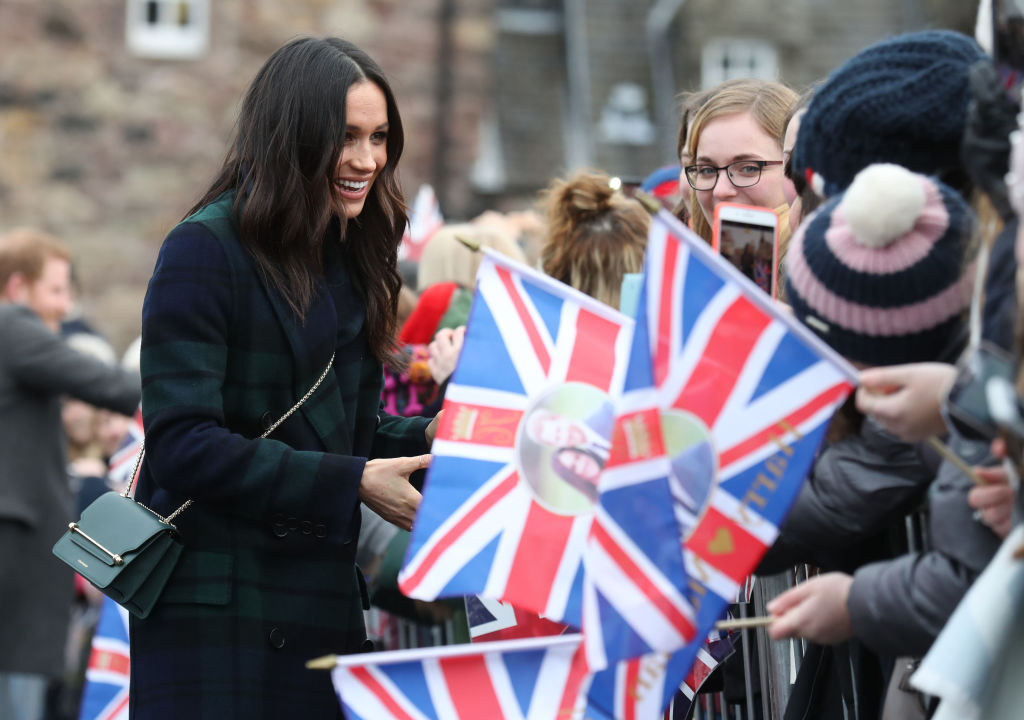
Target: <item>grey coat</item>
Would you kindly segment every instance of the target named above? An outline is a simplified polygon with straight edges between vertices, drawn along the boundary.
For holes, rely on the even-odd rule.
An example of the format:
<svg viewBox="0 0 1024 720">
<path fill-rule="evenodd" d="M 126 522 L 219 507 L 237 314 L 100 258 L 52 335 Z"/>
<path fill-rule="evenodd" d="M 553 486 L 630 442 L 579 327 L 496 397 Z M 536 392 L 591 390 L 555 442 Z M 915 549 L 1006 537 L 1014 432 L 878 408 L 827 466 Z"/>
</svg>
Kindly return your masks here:
<svg viewBox="0 0 1024 720">
<path fill-rule="evenodd" d="M 926 652 L 966 592 L 1000 547 L 1000 540 L 987 526 L 975 520 L 965 498 L 972 486 L 971 480 L 946 460 L 942 465 L 928 495 L 930 550 L 868 565 L 856 571 L 847 603 L 856 635 L 878 652 L 893 655 L 921 656 Z M 952 440 L 951 448 L 971 466 L 992 463 L 986 444 Z"/>
<path fill-rule="evenodd" d="M 0 636 L 0 672 L 34 673 L 55 676 L 63 672 L 63 655 L 72 598 L 73 572 L 51 554 L 52 547 L 71 519 L 73 500 L 66 471 L 65 444 L 60 415 L 61 395 L 70 395 L 89 403 L 126 414 L 133 414 L 141 397 L 139 377 L 74 351 L 46 327 L 32 311 L 20 305 L 0 304 L 0 618 L 4 629 Z"/>
</svg>

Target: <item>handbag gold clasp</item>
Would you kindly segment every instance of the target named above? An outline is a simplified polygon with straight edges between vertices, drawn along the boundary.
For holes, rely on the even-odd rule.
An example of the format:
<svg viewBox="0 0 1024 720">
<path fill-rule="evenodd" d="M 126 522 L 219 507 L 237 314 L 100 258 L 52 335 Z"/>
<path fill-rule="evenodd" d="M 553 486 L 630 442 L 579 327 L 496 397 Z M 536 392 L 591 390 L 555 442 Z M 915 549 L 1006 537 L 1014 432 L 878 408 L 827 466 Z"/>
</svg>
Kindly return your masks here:
<svg viewBox="0 0 1024 720">
<path fill-rule="evenodd" d="M 79 534 L 98 548 L 109 556 L 115 565 L 119 566 L 123 564 L 123 559 L 120 555 L 110 551 L 97 541 L 81 530 L 75 522 L 71 522 L 69 525 L 69 529 L 71 532 Z"/>
</svg>

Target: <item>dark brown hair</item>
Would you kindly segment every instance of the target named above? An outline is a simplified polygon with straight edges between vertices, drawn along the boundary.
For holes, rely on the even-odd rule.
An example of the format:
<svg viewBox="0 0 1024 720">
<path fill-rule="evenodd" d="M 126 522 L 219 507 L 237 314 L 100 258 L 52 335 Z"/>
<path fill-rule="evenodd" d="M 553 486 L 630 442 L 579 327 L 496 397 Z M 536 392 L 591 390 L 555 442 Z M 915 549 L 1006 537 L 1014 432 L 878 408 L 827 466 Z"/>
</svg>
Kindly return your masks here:
<svg viewBox="0 0 1024 720">
<path fill-rule="evenodd" d="M 241 243 L 254 258 L 269 285 L 280 293 L 302 321 L 313 297 L 317 275 L 322 272 L 323 240 L 336 227 L 352 280 L 366 301 L 366 338 L 373 356 L 387 364 L 393 342 L 401 277 L 397 268 L 397 249 L 407 222 L 406 208 L 395 170 L 404 146 L 404 133 L 394 95 L 380 67 L 363 51 L 347 41 L 331 37 L 321 39 L 305 37 L 291 41 L 272 54 L 255 77 L 246 94 L 237 120 L 234 139 L 219 174 L 188 215 L 230 190 L 238 190 L 234 208 Z M 387 160 L 372 187 L 359 218 L 332 223 L 338 216 L 332 201 L 331 179 L 343 148 L 346 131 L 345 109 L 348 91 L 354 85 L 368 81 L 376 85 L 386 97 L 389 128 L 386 142 Z"/>
</svg>

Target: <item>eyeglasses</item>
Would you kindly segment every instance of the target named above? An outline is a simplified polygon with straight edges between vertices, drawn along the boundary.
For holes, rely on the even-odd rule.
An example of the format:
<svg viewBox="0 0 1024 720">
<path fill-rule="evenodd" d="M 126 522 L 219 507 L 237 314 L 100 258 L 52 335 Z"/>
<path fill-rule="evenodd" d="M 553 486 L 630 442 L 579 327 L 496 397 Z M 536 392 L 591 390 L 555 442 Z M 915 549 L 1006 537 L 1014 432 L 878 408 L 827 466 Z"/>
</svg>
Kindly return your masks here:
<svg viewBox="0 0 1024 720">
<path fill-rule="evenodd" d="M 725 170 L 732 185 L 737 188 L 746 188 L 757 184 L 761 178 L 763 168 L 767 166 L 782 165 L 784 161 L 750 160 L 740 160 L 721 167 L 709 165 L 688 165 L 684 170 L 688 183 L 693 189 L 703 191 L 712 190 L 716 185 L 721 171 Z"/>
</svg>

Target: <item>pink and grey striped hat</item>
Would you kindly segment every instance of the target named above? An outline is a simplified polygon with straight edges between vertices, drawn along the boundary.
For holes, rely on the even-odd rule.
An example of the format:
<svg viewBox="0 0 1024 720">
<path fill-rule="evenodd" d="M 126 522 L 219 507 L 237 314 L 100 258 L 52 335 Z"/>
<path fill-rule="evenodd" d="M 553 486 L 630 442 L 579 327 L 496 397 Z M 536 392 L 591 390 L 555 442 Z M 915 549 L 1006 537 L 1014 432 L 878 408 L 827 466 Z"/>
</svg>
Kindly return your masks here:
<svg viewBox="0 0 1024 720">
<path fill-rule="evenodd" d="M 821 207 L 800 226 L 787 252 L 786 297 L 798 318 L 848 360 L 872 366 L 938 360 L 964 324 L 973 278 L 966 260 L 975 216 L 959 194 L 937 180 L 891 164 L 874 164 L 859 172 L 848 189 Z"/>
</svg>

